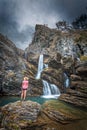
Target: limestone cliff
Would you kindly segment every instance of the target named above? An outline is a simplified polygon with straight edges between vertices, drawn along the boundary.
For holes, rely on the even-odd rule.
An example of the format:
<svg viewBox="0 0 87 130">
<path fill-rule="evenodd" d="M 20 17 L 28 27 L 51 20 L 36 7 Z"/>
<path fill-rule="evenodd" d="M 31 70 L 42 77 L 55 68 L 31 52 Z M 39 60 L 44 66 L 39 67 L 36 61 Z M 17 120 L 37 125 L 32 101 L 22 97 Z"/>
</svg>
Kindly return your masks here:
<svg viewBox="0 0 87 130">
<path fill-rule="evenodd" d="M 70 55 L 71 52 L 73 52 L 73 53 L 78 55 L 79 56 L 85 54 L 83 55 L 87 55 L 87 32 L 86 30 L 82 31 L 84 30 L 72 30 L 67 32 L 63 32 L 56 29 L 51 29 L 44 25 L 36 25 L 35 30 L 34 37 L 32 41 L 32 42 L 27 49 L 28 53 L 31 52 L 35 53 L 36 54 L 41 54 L 39 53 L 47 54 L 51 55 L 57 53 L 57 52 L 61 54 L 62 56 L 66 55 Z"/>
<path fill-rule="evenodd" d="M 10 95 L 8 94 L 12 95 L 19 94 L 21 89 L 21 84 L 23 77 L 27 70 L 28 68 L 29 70 L 29 66 L 25 59 L 23 57 L 24 51 L 20 49 L 18 49 L 12 41 L 11 41 L 6 37 L 1 34 L 0 35 L 0 94 L 5 94 Z"/>
<path fill-rule="evenodd" d="M 7 105 L 0 110 L 0 122 L 3 127 L 10 129 L 14 128 L 15 129 L 51 129 L 51 128 L 56 130 L 60 127 L 58 123 L 60 122 L 64 124 L 69 124 L 68 127 L 65 125 L 61 126 L 61 128 L 70 129 L 79 128 L 86 129 L 87 116 L 87 112 L 74 108 L 74 106 L 81 107 L 87 109 L 87 100 L 86 102 L 87 96 L 87 30 L 71 30 L 67 32 L 62 32 L 55 29 L 51 29 L 44 25 L 36 25 L 34 37 L 31 44 L 24 51 L 20 50 L 9 40 L 5 36 L 0 35 L 0 69 L 1 67 L 0 74 L 0 90 L 1 94 L 4 93 L 10 95 L 16 94 L 20 94 L 21 82 L 24 75 L 27 75 L 29 78 L 29 90 L 26 96 L 31 96 L 31 95 L 35 96 L 43 94 L 43 87 L 42 80 L 46 80 L 50 83 L 57 85 L 61 92 L 61 95 L 58 100 L 45 102 L 42 107 L 36 103 L 28 101 L 23 102 L 18 102 L 11 104 Z M 42 71 L 40 79 L 35 78 L 37 71 L 38 66 L 38 62 L 40 54 L 44 54 L 44 61 L 43 59 L 44 64 L 43 71 Z M 65 73 L 68 77 L 70 82 L 67 88 L 66 86 L 65 81 Z M 78 124 L 79 120 L 81 124 L 82 119 L 85 119 L 85 125 L 82 121 L 83 126 Z M 49 65 L 46 69 L 45 65 Z M 74 121 L 78 121 L 74 124 L 73 126 Z M 24 110 L 25 114 L 22 114 Z M 8 117 L 9 114 L 9 119 Z"/>
<path fill-rule="evenodd" d="M 47 80 L 48 82 L 56 84 L 59 88 L 62 93 L 64 91 L 69 94 L 61 95 L 61 100 L 71 103 L 78 106 L 87 107 L 87 102 L 85 101 L 87 90 L 87 84 L 86 79 L 87 81 L 87 74 L 86 76 L 87 70 L 87 30 L 71 30 L 66 32 L 57 30 L 58 29 L 51 29 L 44 25 L 36 25 L 35 30 L 34 38 L 33 38 L 32 42 L 26 50 L 27 54 L 27 58 L 29 62 L 33 61 L 32 64 L 34 64 L 37 68 L 37 64 L 40 53 L 44 55 L 44 63 L 48 64 L 48 68 L 43 70 L 42 74 L 41 75 L 41 79 Z M 64 88 L 64 73 L 66 73 L 70 80 L 70 83 L 69 88 L 71 89 Z M 71 79 L 72 75 L 74 78 L 74 80 Z M 71 94 L 71 99 L 69 98 L 70 96 Z M 76 99 L 76 102 L 73 100 Z M 84 87 L 81 86 L 85 85 L 84 86 Z M 81 98 L 81 103 L 80 101 Z M 80 100 L 79 98 L 80 96 Z"/>
<path fill-rule="evenodd" d="M 0 65 L 1 69 L 0 74 L 1 85 L 0 91 L 2 91 L 8 94 L 13 94 L 18 92 L 19 94 L 20 90 L 21 82 L 24 75 L 27 75 L 30 79 L 30 87 L 28 93 L 28 95 L 42 95 L 43 93 L 43 88 L 42 79 L 54 84 L 57 85 L 62 93 L 64 92 L 64 73 L 66 73 L 69 78 L 70 79 L 71 79 L 71 75 L 75 74 L 77 78 L 79 75 L 77 72 L 78 68 L 80 64 L 86 64 L 87 60 L 87 31 L 85 30 L 71 30 L 67 32 L 63 32 L 56 29 L 51 29 L 49 28 L 45 25 L 36 25 L 35 29 L 35 33 L 31 44 L 24 50 L 26 51 L 20 50 L 7 38 L 1 35 L 0 36 Z M 37 80 L 35 78 L 37 71 L 38 66 L 38 62 L 40 54 L 44 54 L 44 65 L 47 64 L 49 68 L 44 68 L 42 73 L 41 74 L 41 79 Z M 82 81 L 83 79 L 86 83 L 86 76 L 82 76 Z M 84 68 L 85 70 L 81 74 L 85 75 L 86 69 Z M 72 79 L 71 81 L 71 86 L 72 84 Z M 69 86 L 70 88 L 70 83 Z"/>
</svg>

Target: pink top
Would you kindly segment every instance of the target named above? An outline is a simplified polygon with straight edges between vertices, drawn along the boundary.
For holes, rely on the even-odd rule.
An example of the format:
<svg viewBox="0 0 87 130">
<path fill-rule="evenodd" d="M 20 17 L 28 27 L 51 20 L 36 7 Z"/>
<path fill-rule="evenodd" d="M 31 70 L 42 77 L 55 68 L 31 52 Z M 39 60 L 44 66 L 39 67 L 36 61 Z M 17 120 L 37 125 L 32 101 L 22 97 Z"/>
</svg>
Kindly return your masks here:
<svg viewBox="0 0 87 130">
<path fill-rule="evenodd" d="M 25 79 L 22 83 L 22 87 L 23 89 L 27 89 L 28 87 L 28 81 L 26 80 Z"/>
</svg>

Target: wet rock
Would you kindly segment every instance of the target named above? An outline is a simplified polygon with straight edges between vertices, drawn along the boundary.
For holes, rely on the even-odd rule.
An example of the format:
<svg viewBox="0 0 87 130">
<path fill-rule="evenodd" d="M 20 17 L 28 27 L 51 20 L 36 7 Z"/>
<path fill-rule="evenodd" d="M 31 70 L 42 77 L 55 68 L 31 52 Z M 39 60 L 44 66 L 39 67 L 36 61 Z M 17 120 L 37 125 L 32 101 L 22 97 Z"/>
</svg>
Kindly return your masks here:
<svg viewBox="0 0 87 130">
<path fill-rule="evenodd" d="M 73 81 L 74 79 L 74 81 L 78 80 L 82 80 L 82 78 L 80 76 L 73 74 L 71 75 L 70 76 L 71 80 Z"/>
<path fill-rule="evenodd" d="M 0 72 L 0 95 L 20 95 L 21 91 L 21 86 L 23 78 L 25 75 L 30 78 L 31 84 L 32 82 L 32 78 L 34 78 L 36 73 L 36 69 L 38 69 L 33 64 L 29 63 L 28 62 L 23 55 L 24 55 L 24 51 L 20 49 L 18 49 L 12 41 L 11 41 L 6 37 L 0 34 L 0 69 L 1 67 Z M 29 86 L 33 86 L 32 84 Z"/>
<path fill-rule="evenodd" d="M 77 80 L 79 81 L 71 81 L 71 84 L 70 89 L 66 89 L 66 94 L 62 94 L 59 98 L 61 100 L 74 105 L 79 107 L 86 108 L 87 108 L 87 100 L 86 102 L 87 96 L 87 82 L 85 81 Z"/>
<path fill-rule="evenodd" d="M 60 69 L 56 69 L 49 67 L 47 68 L 42 72 L 41 77 L 43 79 L 49 82 L 49 83 L 57 85 L 60 89 L 60 91 L 63 83 L 63 76 L 62 78 L 63 73 L 62 69 L 58 68 Z"/>
<path fill-rule="evenodd" d="M 8 104 L 1 108 L 2 119 L 1 118 L 0 120 L 2 120 L 1 122 L 2 127 L 6 129 L 16 130 L 17 129 L 22 130 L 20 129 L 24 128 L 26 129 L 30 124 L 30 126 L 37 121 L 38 115 L 39 114 L 41 109 L 41 105 L 35 102 L 29 101 L 24 101 L 20 102 L 22 101 L 16 101 L 18 102 Z"/>
<path fill-rule="evenodd" d="M 77 74 L 82 76 L 83 77 L 87 77 L 87 66 L 83 67 L 85 66 L 81 67 L 78 67 L 76 70 Z"/>
<path fill-rule="evenodd" d="M 72 93 L 68 94 L 62 94 L 59 99 L 59 100 L 64 101 L 67 103 L 71 104 L 78 107 L 87 108 L 87 102 L 85 98 L 85 96 L 81 95 L 83 94 L 78 93 L 71 95 Z M 77 94 L 77 95 L 76 96 L 76 94 Z M 86 98 L 87 98 L 87 97 L 86 96 Z"/>
<path fill-rule="evenodd" d="M 43 104 L 43 112 L 50 118 L 52 119 L 50 120 L 53 120 L 57 122 L 59 122 L 63 124 L 67 124 L 72 122 L 73 121 L 80 120 L 78 119 L 83 119 L 85 114 L 84 112 L 80 111 L 79 111 L 71 106 L 68 105 L 63 103 L 64 102 L 54 101 L 47 101 L 47 102 Z M 83 113 L 83 115 L 81 114 Z"/>
</svg>

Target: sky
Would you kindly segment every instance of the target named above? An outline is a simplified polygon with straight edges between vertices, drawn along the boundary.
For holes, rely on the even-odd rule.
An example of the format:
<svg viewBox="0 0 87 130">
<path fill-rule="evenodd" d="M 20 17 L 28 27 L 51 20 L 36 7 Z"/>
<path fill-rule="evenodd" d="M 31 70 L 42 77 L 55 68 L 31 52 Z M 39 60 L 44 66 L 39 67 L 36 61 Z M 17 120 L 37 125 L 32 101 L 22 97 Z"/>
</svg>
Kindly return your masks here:
<svg viewBox="0 0 87 130">
<path fill-rule="evenodd" d="M 35 25 L 38 24 L 42 24 L 42 25 L 46 24 L 51 28 L 56 28 L 56 22 L 60 21 L 65 20 L 68 22 L 72 22 L 75 18 L 84 13 L 87 13 L 87 0 L 0 0 L 0 33 L 1 33 L 6 36 L 15 43 L 16 46 L 24 50 L 31 42 L 35 31 Z"/>
</svg>

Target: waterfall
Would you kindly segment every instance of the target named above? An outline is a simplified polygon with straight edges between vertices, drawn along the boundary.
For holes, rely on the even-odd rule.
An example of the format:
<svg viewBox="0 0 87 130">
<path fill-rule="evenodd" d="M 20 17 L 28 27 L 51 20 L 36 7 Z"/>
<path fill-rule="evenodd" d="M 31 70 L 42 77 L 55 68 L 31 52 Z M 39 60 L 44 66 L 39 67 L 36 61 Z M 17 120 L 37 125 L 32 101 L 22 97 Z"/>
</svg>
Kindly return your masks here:
<svg viewBox="0 0 87 130">
<path fill-rule="evenodd" d="M 43 84 L 43 96 L 41 97 L 50 98 L 58 98 L 59 95 L 60 97 L 60 92 L 57 86 L 53 84 L 51 84 L 44 80 L 42 80 Z M 36 79 L 40 79 L 41 72 L 42 72 L 44 68 L 48 68 L 48 65 L 47 64 L 43 64 L 43 55 L 41 54 L 39 58 L 38 67 L 37 76 L 36 74 Z"/>
<path fill-rule="evenodd" d="M 37 76 L 36 74 L 36 79 L 40 79 L 41 72 L 43 71 L 43 55 L 41 54 L 39 58 L 38 69 Z"/>
<path fill-rule="evenodd" d="M 27 61 L 27 52 L 25 50 L 24 55 L 24 57 Z"/>
<path fill-rule="evenodd" d="M 69 78 L 66 73 L 64 73 L 64 77 L 65 81 L 64 80 L 64 85 L 67 89 L 68 86 L 69 88 L 70 82 Z"/>
<path fill-rule="evenodd" d="M 59 95 L 60 97 L 60 92 L 58 88 L 55 84 L 51 84 L 44 80 L 43 81 L 43 95 L 44 93 L 43 97 L 48 98 L 58 98 Z"/>
<path fill-rule="evenodd" d="M 48 64 L 44 64 L 44 68 L 48 68 Z"/>
</svg>

